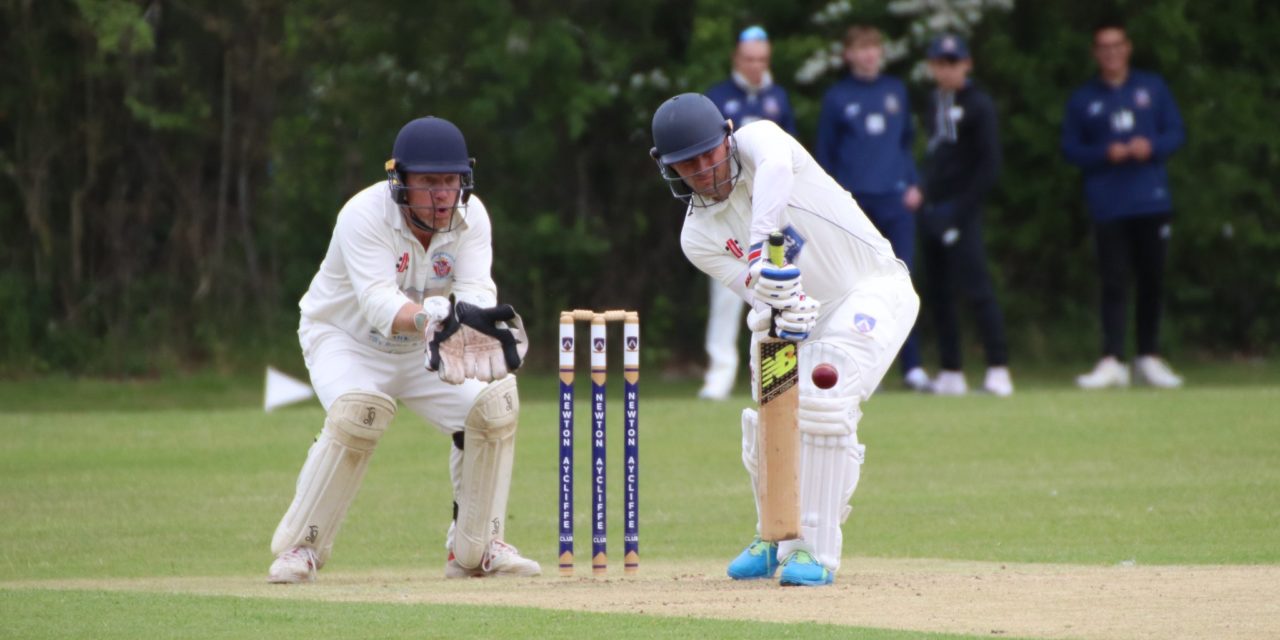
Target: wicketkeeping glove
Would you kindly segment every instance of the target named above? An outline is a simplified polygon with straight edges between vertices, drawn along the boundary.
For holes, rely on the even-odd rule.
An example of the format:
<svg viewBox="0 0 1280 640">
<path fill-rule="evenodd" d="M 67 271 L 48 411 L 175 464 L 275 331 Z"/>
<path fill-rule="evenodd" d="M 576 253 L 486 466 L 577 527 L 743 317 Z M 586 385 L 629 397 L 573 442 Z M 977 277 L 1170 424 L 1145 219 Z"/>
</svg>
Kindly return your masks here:
<svg viewBox="0 0 1280 640">
<path fill-rule="evenodd" d="M 438 371 L 442 380 L 452 384 L 459 384 L 466 379 L 489 381 L 500 379 L 518 369 L 528 348 L 528 340 L 521 319 L 512 306 L 506 304 L 483 308 L 464 302 L 458 302 L 453 307 L 453 312 L 432 335 L 428 344 L 426 367 L 428 371 Z"/>
</svg>

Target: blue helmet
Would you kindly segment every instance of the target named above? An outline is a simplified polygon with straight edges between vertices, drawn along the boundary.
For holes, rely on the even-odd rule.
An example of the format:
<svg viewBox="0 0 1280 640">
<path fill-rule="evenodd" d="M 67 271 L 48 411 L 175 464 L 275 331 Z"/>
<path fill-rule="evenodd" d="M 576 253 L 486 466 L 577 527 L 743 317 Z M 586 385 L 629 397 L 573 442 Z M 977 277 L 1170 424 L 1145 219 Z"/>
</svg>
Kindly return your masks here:
<svg viewBox="0 0 1280 640">
<path fill-rule="evenodd" d="M 420 219 L 409 205 L 408 173 L 459 174 L 461 189 L 455 208 L 464 207 L 474 187 L 473 167 L 476 161 L 468 155 L 465 139 L 456 125 L 442 118 L 428 116 L 413 120 L 402 127 L 395 140 L 391 158 L 385 164 L 390 191 L 395 202 L 409 209 L 407 218 L 414 226 L 429 232 L 448 229 L 436 229 Z"/>
<path fill-rule="evenodd" d="M 736 147 L 732 135 L 732 122 L 724 118 L 719 109 L 708 97 L 697 93 L 685 93 L 670 98 L 656 110 L 652 123 L 654 146 L 650 152 L 675 197 L 693 206 L 707 206 L 713 203 L 707 200 L 708 194 L 694 192 L 671 165 L 688 160 L 712 150 L 729 138 L 731 150 L 725 161 L 733 160 L 735 166 L 730 180 L 736 182 L 739 170 L 736 155 Z M 696 203 L 693 196 L 698 196 Z"/>
</svg>

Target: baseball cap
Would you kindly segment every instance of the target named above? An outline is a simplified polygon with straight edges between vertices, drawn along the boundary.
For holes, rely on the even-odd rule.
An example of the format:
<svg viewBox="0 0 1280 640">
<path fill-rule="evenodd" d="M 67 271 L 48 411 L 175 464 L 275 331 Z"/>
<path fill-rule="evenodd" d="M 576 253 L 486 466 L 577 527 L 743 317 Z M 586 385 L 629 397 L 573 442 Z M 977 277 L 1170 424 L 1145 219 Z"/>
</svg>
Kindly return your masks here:
<svg viewBox="0 0 1280 640">
<path fill-rule="evenodd" d="M 954 60 L 960 60 L 969 58 L 969 51 L 966 42 L 961 36 L 953 34 L 941 34 L 933 39 L 928 48 L 927 53 L 929 59 L 935 59 L 944 58 Z"/>
<path fill-rule="evenodd" d="M 746 28 L 738 35 L 738 42 L 761 41 L 768 41 L 767 33 L 764 28 L 758 25 L 754 25 Z"/>
</svg>

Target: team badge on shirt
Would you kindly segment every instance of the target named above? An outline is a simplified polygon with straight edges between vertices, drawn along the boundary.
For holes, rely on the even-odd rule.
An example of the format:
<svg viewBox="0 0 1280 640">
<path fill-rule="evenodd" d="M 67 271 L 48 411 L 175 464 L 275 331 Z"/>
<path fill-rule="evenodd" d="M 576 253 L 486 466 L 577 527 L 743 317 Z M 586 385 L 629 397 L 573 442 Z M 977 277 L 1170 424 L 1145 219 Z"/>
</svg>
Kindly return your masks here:
<svg viewBox="0 0 1280 640">
<path fill-rule="evenodd" d="M 852 119 L 857 117 L 860 112 L 860 103 L 851 103 L 845 106 L 844 113 L 846 119 Z"/>
<path fill-rule="evenodd" d="M 867 131 L 871 135 L 879 135 L 885 132 L 886 126 L 886 122 L 884 116 L 879 113 L 872 113 L 867 115 L 865 126 Z"/>
<path fill-rule="evenodd" d="M 408 268 L 410 256 L 408 252 L 404 252 L 401 257 L 397 261 L 396 268 L 397 273 L 404 273 Z"/>
<path fill-rule="evenodd" d="M 741 106 L 739 101 L 736 99 L 729 99 L 724 106 L 724 116 L 731 116 L 739 111 Z"/>
<path fill-rule="evenodd" d="M 1146 108 L 1150 106 L 1151 100 L 1149 92 L 1144 88 L 1139 87 L 1134 94 L 1134 99 L 1135 105 L 1139 108 Z"/>
<path fill-rule="evenodd" d="M 886 111 L 891 114 L 897 113 L 900 107 L 899 102 L 895 95 L 890 94 L 886 96 L 884 107 Z"/>
<path fill-rule="evenodd" d="M 860 313 L 856 313 L 854 319 L 854 328 L 861 333 L 870 333 L 874 328 L 876 324 L 876 320 L 874 317 Z"/>
<path fill-rule="evenodd" d="M 1101 101 L 1097 101 L 1095 100 L 1088 105 L 1087 111 L 1089 116 L 1095 116 L 1100 115 L 1103 110 L 1103 105 Z"/>
<path fill-rule="evenodd" d="M 771 116 L 775 117 L 780 113 L 781 109 L 779 103 L 774 97 L 770 96 L 765 99 L 763 103 L 763 108 L 765 112 Z"/>
<path fill-rule="evenodd" d="M 451 275 L 454 261 L 454 257 L 444 252 L 440 252 L 432 255 L 431 262 L 435 278 L 444 278 Z"/>
</svg>

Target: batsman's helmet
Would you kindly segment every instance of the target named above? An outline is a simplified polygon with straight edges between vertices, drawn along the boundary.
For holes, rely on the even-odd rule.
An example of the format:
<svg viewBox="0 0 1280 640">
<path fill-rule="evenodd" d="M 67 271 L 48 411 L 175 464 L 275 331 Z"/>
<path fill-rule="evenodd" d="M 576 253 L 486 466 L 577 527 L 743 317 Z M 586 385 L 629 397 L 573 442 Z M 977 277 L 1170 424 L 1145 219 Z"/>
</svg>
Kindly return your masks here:
<svg viewBox="0 0 1280 640">
<path fill-rule="evenodd" d="M 663 177 L 668 183 L 675 197 L 694 206 L 707 206 L 711 203 L 704 194 L 693 192 L 671 165 L 690 159 L 714 149 L 728 138 L 731 142 L 731 152 L 725 161 L 734 161 L 735 168 L 730 180 L 736 182 L 738 172 L 735 145 L 732 136 L 732 122 L 724 118 L 719 109 L 708 97 L 697 93 L 685 93 L 670 98 L 656 110 L 652 123 L 654 146 L 649 153 L 657 163 Z"/>
<path fill-rule="evenodd" d="M 456 206 L 465 206 L 474 187 L 473 167 L 476 161 L 468 155 L 465 139 L 457 126 L 447 120 L 432 116 L 414 119 L 402 127 L 395 140 L 391 158 L 385 164 L 389 187 L 394 201 L 401 205 L 408 206 L 410 189 L 407 185 L 407 174 L 414 173 L 459 174 L 461 187 Z M 409 221 L 425 231 L 438 230 L 423 222 L 416 214 L 410 211 Z"/>
</svg>

